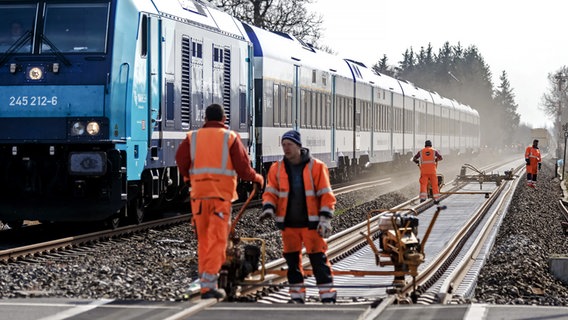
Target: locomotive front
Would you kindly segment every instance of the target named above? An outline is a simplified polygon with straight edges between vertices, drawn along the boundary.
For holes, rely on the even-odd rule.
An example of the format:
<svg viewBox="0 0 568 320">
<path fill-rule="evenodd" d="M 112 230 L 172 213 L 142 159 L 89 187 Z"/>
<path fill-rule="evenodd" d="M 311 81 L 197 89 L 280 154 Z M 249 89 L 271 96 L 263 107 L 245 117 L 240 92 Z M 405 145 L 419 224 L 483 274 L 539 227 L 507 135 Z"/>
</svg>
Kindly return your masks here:
<svg viewBox="0 0 568 320">
<path fill-rule="evenodd" d="M 61 221 L 100 220 L 110 212 L 115 212 L 122 206 L 121 193 L 121 154 L 110 137 L 109 119 L 112 111 L 109 105 L 110 44 L 113 36 L 110 29 L 111 3 L 95 1 L 77 3 L 44 1 L 30 2 L 2 1 L 0 5 L 0 29 L 6 32 L 0 36 L 0 163 L 2 170 L 0 188 L 0 220 L 14 227 L 20 226 L 23 220 Z"/>
</svg>

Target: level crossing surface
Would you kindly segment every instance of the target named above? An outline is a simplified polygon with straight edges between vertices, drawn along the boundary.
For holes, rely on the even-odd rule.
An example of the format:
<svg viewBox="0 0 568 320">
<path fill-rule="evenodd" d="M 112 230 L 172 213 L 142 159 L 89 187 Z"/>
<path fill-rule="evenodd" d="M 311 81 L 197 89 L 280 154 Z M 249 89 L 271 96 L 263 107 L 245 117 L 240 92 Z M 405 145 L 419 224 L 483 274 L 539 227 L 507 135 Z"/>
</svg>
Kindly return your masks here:
<svg viewBox="0 0 568 320">
<path fill-rule="evenodd" d="M 226 320 L 244 319 L 251 320 L 273 320 L 308 319 L 313 320 L 324 319 L 329 320 L 344 319 L 368 320 L 372 319 L 391 320 L 409 319 L 432 320 L 456 319 L 473 320 L 486 320 L 505 319 L 510 320 L 533 319 L 568 319 L 568 307 L 558 307 L 474 304 L 454 305 L 392 305 L 380 310 L 367 304 L 337 305 L 325 305 L 318 303 L 301 305 L 285 304 L 239 303 L 221 302 L 195 312 L 201 301 L 189 302 L 164 302 L 130 301 L 50 298 L 22 298 L 20 299 L 0 299 L 0 319 L 19 320 L 61 320 L 66 319 L 75 320 L 92 319 L 105 320 L 136 319 L 159 320 L 189 319 Z"/>
</svg>

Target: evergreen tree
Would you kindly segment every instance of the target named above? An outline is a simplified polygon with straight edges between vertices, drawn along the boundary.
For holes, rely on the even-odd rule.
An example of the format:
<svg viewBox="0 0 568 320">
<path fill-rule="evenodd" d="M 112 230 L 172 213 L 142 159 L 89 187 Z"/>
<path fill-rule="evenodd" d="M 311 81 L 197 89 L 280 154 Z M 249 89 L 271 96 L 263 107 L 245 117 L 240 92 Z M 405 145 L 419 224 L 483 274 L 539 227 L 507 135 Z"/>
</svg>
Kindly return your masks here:
<svg viewBox="0 0 568 320">
<path fill-rule="evenodd" d="M 403 55 L 403 60 L 399 62 L 399 76 L 411 82 L 424 89 L 434 91 L 445 97 L 456 100 L 475 109 L 479 112 L 482 129 L 481 141 L 484 146 L 500 147 L 499 143 L 491 137 L 498 136 L 503 136 L 506 129 L 498 121 L 494 116 L 495 106 L 493 99 L 493 85 L 491 81 L 491 73 L 483 58 L 479 53 L 477 48 L 473 46 L 464 49 L 460 44 L 453 46 L 446 42 L 436 55 L 433 55 L 431 44 L 426 49 L 422 48 L 418 55 L 414 56 L 412 49 L 407 49 Z"/>
<path fill-rule="evenodd" d="M 515 96 L 508 80 L 506 71 L 502 71 L 500 78 L 500 83 L 494 97 L 496 108 L 495 113 L 500 116 L 500 121 L 507 130 L 504 130 L 504 134 L 501 138 L 504 144 L 509 145 L 516 143 L 520 143 L 523 141 L 517 141 L 515 137 L 520 121 L 520 116 L 516 111 L 518 107 L 514 100 Z"/>
<path fill-rule="evenodd" d="M 384 74 L 390 76 L 394 76 L 394 73 L 392 69 L 388 64 L 387 60 L 388 60 L 386 55 L 383 55 L 383 58 L 382 58 L 375 64 L 371 67 L 371 70 L 376 74 Z"/>
</svg>

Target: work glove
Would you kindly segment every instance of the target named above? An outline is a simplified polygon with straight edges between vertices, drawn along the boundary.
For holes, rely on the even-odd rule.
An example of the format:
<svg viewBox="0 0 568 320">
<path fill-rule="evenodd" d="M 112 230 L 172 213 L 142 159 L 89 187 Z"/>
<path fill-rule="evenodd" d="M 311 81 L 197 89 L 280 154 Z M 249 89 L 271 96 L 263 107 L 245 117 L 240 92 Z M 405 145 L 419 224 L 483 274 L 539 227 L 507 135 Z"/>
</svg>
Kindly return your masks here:
<svg viewBox="0 0 568 320">
<path fill-rule="evenodd" d="M 257 173 L 253 181 L 254 183 L 258 184 L 258 186 L 259 190 L 263 188 L 264 186 L 264 180 L 263 176 Z"/>
<path fill-rule="evenodd" d="M 538 170 L 541 170 L 542 163 L 538 163 Z"/>
<path fill-rule="evenodd" d="M 269 219 L 274 219 L 275 216 L 273 208 L 269 207 L 264 209 L 259 217 L 259 221 L 261 222 L 265 220 L 271 218 Z"/>
<path fill-rule="evenodd" d="M 317 227 L 317 231 L 319 235 L 323 238 L 327 238 L 331 236 L 332 230 L 331 222 L 331 218 L 325 217 L 327 216 L 320 215 L 319 218 L 319 222 Z"/>
<path fill-rule="evenodd" d="M 530 161 L 529 158 L 525 158 L 526 165 L 530 165 Z"/>
</svg>

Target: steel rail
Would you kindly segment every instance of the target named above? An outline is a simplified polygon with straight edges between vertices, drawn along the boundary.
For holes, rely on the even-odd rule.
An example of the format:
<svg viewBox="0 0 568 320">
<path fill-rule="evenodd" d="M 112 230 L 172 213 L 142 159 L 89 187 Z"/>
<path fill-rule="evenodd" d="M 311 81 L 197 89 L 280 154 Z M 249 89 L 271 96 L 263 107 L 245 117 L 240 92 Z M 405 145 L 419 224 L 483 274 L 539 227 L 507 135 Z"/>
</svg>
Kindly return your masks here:
<svg viewBox="0 0 568 320">
<path fill-rule="evenodd" d="M 408 283 L 402 290 L 402 296 L 411 295 L 414 287 L 418 287 L 420 292 L 424 292 L 440 279 L 460 252 L 462 251 L 466 241 L 479 225 L 485 215 L 490 209 L 495 202 L 510 183 L 503 183 L 491 193 L 489 198 L 482 205 L 463 226 L 456 234 L 443 250 L 422 270 L 418 274 L 415 279 L 415 283 Z M 516 171 L 520 170 L 517 167 Z"/>
<path fill-rule="evenodd" d="M 105 240 L 112 238 L 116 238 L 136 233 L 153 228 L 175 225 L 190 221 L 190 214 L 186 214 L 173 217 L 166 218 L 142 223 L 138 225 L 131 225 L 122 227 L 112 230 L 104 230 L 76 236 L 68 237 L 29 245 L 3 250 L 0 251 L 0 261 L 6 263 L 12 262 L 58 251 Z"/>
</svg>

